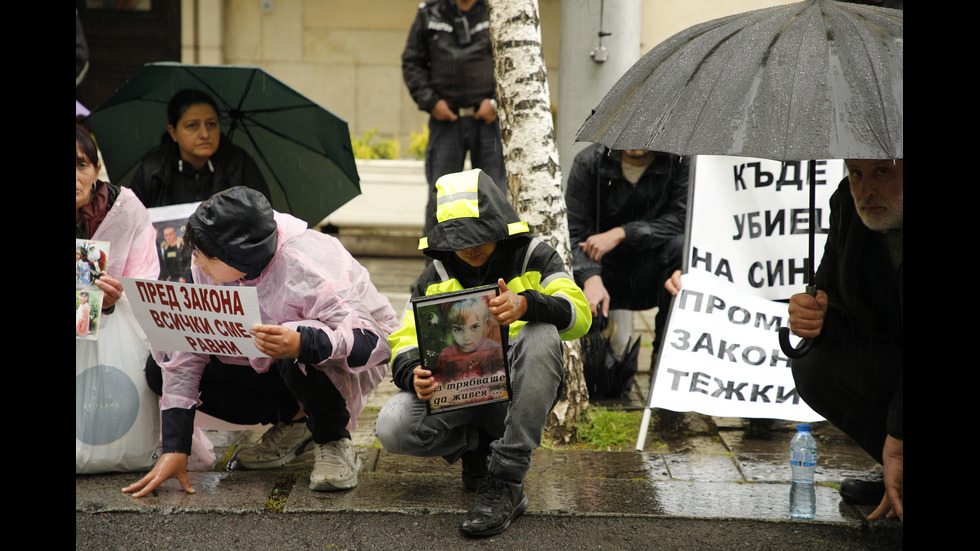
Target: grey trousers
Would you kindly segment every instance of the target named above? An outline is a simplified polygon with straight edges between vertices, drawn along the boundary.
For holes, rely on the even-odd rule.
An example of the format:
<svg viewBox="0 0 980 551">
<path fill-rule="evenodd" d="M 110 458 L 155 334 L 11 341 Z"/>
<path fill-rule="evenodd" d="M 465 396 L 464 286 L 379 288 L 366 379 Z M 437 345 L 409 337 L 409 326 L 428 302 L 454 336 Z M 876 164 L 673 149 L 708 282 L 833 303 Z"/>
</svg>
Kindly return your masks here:
<svg viewBox="0 0 980 551">
<path fill-rule="evenodd" d="M 511 401 L 476 406 L 448 412 L 428 414 L 425 402 L 419 400 L 414 391 L 400 391 L 382 408 L 377 419 L 376 434 L 383 447 L 391 453 L 428 457 L 440 456 L 452 463 L 464 453 L 477 448 L 480 429 L 497 439 L 491 445 L 490 471 L 494 476 L 513 481 L 522 481 L 530 468 L 532 451 L 539 446 L 547 417 L 556 402 L 563 375 L 562 345 L 556 327 L 545 323 L 530 323 L 523 327 L 517 339 L 508 348 L 512 395 Z"/>
</svg>

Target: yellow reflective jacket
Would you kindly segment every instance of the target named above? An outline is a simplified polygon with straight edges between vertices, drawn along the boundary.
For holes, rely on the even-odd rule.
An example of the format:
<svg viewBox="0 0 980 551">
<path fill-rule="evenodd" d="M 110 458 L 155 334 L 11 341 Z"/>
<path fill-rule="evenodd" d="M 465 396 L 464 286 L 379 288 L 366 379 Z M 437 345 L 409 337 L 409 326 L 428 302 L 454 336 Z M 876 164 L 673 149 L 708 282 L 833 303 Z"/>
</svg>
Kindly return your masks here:
<svg viewBox="0 0 980 551">
<path fill-rule="evenodd" d="M 479 169 L 443 176 L 437 183 L 437 223 L 420 242 L 420 250 L 433 259 L 413 287 L 413 297 L 432 295 L 494 284 L 503 278 L 509 289 L 524 296 L 528 303 L 528 311 L 521 320 L 510 325 L 508 333 L 510 339 L 515 339 L 526 322 L 543 322 L 555 325 L 563 340 L 573 340 L 585 334 L 590 327 L 592 318 L 584 293 L 575 283 L 568 268 L 553 248 L 530 235 L 527 223 L 520 220 L 516 212 L 490 178 Z M 392 371 L 395 384 L 404 389 L 412 389 L 412 369 L 421 364 L 414 312 L 410 304 L 404 314 L 402 326 L 388 338 L 393 352 Z M 496 241 L 497 246 L 490 258 L 480 267 L 471 266 L 456 256 L 454 252 Z"/>
</svg>

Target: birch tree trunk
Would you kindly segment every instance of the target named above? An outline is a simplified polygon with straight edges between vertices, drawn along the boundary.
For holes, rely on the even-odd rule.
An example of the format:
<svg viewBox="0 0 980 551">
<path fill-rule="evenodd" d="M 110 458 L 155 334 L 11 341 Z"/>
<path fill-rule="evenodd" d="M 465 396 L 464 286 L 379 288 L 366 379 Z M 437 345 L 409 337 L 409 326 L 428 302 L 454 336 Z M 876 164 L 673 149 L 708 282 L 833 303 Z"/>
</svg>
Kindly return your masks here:
<svg viewBox="0 0 980 551">
<path fill-rule="evenodd" d="M 542 51 L 537 0 L 489 0 L 490 33 L 493 50 L 498 109 L 511 202 L 523 220 L 527 221 L 533 234 L 557 250 L 571 273 L 571 256 L 565 204 L 561 184 L 562 180 L 553 120 L 550 108 L 550 94 Z M 566 391 L 549 416 L 547 428 L 552 437 L 567 444 L 575 438 L 573 425 L 588 404 L 588 395 L 583 373 L 578 341 L 565 342 L 564 353 L 566 365 Z"/>
</svg>

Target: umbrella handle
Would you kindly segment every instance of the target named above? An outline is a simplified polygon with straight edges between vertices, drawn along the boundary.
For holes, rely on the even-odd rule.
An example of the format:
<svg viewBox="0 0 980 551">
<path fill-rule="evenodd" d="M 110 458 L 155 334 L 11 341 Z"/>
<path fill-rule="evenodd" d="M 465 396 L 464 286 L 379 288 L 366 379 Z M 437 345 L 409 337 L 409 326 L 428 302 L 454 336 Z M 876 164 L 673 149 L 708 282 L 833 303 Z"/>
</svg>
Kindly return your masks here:
<svg viewBox="0 0 980 551">
<path fill-rule="evenodd" d="M 780 347 L 783 353 L 790 359 L 799 359 L 807 355 L 813 344 L 813 339 L 802 339 L 795 348 L 790 341 L 790 329 L 787 327 L 779 327 L 778 334 Z M 806 293 L 815 296 L 817 290 L 815 285 L 806 285 Z"/>
</svg>

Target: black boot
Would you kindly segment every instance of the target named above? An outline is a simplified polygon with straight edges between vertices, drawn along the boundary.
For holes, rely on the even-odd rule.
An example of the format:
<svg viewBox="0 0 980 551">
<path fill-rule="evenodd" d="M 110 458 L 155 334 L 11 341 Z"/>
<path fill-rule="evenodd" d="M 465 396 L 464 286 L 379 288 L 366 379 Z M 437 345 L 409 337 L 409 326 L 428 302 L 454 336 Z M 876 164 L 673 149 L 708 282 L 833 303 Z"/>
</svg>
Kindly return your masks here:
<svg viewBox="0 0 980 551">
<path fill-rule="evenodd" d="M 496 477 L 491 474 L 486 477 L 486 483 L 481 487 L 476 501 L 465 516 L 459 528 L 463 534 L 474 537 L 483 537 L 498 534 L 506 530 L 510 526 L 511 522 L 520 516 L 527 509 L 529 501 L 523 489 L 523 482 L 511 482 Z"/>
<path fill-rule="evenodd" d="M 489 459 L 491 452 L 490 445 L 492 438 L 489 434 L 481 430 L 479 433 L 479 442 L 476 449 L 466 452 L 461 456 L 462 474 L 462 480 L 465 491 L 477 491 L 484 483 L 487 476 Z"/>
<path fill-rule="evenodd" d="M 885 493 L 882 468 L 879 466 L 872 470 L 864 478 L 849 478 L 842 481 L 840 488 L 839 493 L 845 502 L 856 505 L 879 505 Z"/>
</svg>

